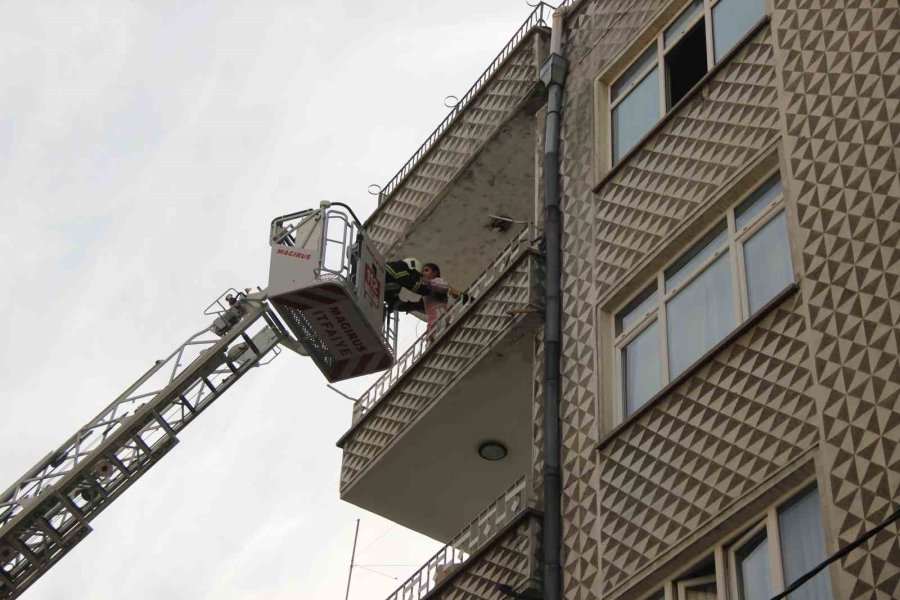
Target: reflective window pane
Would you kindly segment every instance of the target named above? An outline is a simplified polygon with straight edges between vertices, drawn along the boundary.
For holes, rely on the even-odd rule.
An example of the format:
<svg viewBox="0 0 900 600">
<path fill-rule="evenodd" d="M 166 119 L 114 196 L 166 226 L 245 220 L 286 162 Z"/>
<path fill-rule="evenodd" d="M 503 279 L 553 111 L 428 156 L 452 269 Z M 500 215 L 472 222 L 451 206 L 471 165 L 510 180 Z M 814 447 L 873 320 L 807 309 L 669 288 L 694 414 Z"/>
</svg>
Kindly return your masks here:
<svg viewBox="0 0 900 600">
<path fill-rule="evenodd" d="M 743 245 L 749 309 L 751 313 L 756 312 L 777 294 L 793 281 L 793 275 L 787 235 L 786 215 L 783 211 L 767 223 Z"/>
<path fill-rule="evenodd" d="M 670 380 L 677 376 L 731 331 L 735 324 L 731 272 L 728 252 L 726 252 L 667 303 L 668 354 L 669 358 Z"/>
<path fill-rule="evenodd" d="M 767 538 L 763 538 L 750 544 L 741 550 L 738 555 L 738 566 L 740 581 L 740 600 L 769 600 L 772 596 L 768 564 L 768 543 Z"/>
<path fill-rule="evenodd" d="M 713 255 L 715 251 L 724 247 L 728 239 L 727 226 L 723 221 L 717 227 L 698 242 L 675 262 L 672 266 L 667 269 L 665 274 L 666 284 L 665 282 L 666 292 L 670 291 L 676 287 L 691 274 L 695 271 L 698 266 Z"/>
<path fill-rule="evenodd" d="M 822 525 L 820 503 L 817 489 L 813 489 L 786 507 L 779 511 L 779 525 L 785 581 L 785 585 L 790 585 L 826 558 L 826 552 Z M 790 600 L 817 600 L 832 597 L 828 571 L 826 568 L 789 595 Z"/>
<path fill-rule="evenodd" d="M 658 65 L 638 84 L 612 112 L 613 144 L 613 162 L 617 162 L 653 127 L 660 117 L 660 99 L 659 70 Z"/>
<path fill-rule="evenodd" d="M 625 400 L 626 415 L 632 414 L 660 389 L 658 322 L 654 322 L 645 329 L 626 346 L 622 349 L 622 368 L 623 396 Z"/>
<path fill-rule="evenodd" d="M 638 80 L 640 76 L 648 70 L 653 65 L 657 58 L 657 46 L 655 43 L 648 47 L 642 54 L 616 81 L 611 88 L 611 101 L 615 101 L 621 94 L 625 90 Z"/>
<path fill-rule="evenodd" d="M 780 178 L 777 174 L 765 182 L 735 209 L 736 221 L 736 230 L 739 232 L 753 221 L 768 205 L 781 196 L 782 192 L 782 186 Z"/>
<path fill-rule="evenodd" d="M 675 40 L 688 29 L 696 17 L 703 12 L 703 0 L 694 0 L 690 5 L 664 32 L 664 46 L 669 47 L 674 40 Z"/>
<path fill-rule="evenodd" d="M 640 294 L 621 311 L 616 317 L 616 336 L 629 329 L 641 319 L 645 315 L 657 305 L 657 297 L 655 285 Z"/>
<path fill-rule="evenodd" d="M 747 34 L 750 30 L 764 15 L 764 0 L 721 0 L 712 8 L 714 48 L 715 61 L 717 62 L 734 47 L 737 42 Z"/>
</svg>

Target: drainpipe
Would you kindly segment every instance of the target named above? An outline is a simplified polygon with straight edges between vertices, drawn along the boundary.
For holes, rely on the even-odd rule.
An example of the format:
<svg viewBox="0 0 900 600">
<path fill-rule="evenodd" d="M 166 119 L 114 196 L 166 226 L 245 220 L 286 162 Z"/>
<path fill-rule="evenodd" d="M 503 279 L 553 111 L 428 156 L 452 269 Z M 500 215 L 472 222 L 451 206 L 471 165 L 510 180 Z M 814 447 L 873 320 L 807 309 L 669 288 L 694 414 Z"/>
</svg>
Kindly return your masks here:
<svg viewBox="0 0 900 600">
<path fill-rule="evenodd" d="M 561 549 L 562 545 L 561 480 L 561 431 L 559 411 L 560 398 L 561 324 L 562 227 L 560 206 L 559 139 L 561 124 L 562 98 L 568 63 L 561 53 L 563 18 L 567 10 L 563 7 L 554 13 L 551 32 L 550 55 L 540 69 L 540 77 L 548 92 L 544 155 L 544 185 L 545 199 L 544 232 L 546 259 L 544 348 L 544 455 L 543 478 L 544 508 L 543 529 L 543 600 L 560 600 L 562 593 Z"/>
</svg>

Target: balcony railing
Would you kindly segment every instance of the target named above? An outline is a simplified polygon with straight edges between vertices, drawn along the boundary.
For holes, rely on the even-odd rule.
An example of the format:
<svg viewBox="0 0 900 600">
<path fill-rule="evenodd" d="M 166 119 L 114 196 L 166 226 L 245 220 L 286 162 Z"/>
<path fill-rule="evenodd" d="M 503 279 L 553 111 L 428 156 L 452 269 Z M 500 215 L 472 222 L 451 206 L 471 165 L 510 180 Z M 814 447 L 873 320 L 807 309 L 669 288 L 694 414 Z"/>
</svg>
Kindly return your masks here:
<svg viewBox="0 0 900 600">
<path fill-rule="evenodd" d="M 482 89 L 518 45 L 535 26 L 548 26 L 547 20 L 551 15 L 554 8 L 544 2 L 540 2 L 496 57 L 444 119 L 388 183 L 383 186 L 378 193 L 380 205 L 397 188 L 404 178 L 412 172 L 417 164 L 434 145 L 441 136 L 463 112 L 473 99 Z"/>
<path fill-rule="evenodd" d="M 471 522 L 446 545 L 389 596 L 386 600 L 419 600 L 423 598 L 473 554 L 481 548 L 508 525 L 524 510 L 529 508 L 529 489 L 527 479 L 523 476 Z"/>
<path fill-rule="evenodd" d="M 384 397 L 396 382 L 400 380 L 422 357 L 430 347 L 438 343 L 442 336 L 448 332 L 452 323 L 457 322 L 475 303 L 455 302 L 439 321 L 433 341 L 429 342 L 427 331 L 396 359 L 395 364 L 382 375 L 355 403 L 353 411 L 353 420 L 354 424 L 374 407 L 376 403 Z M 539 236 L 535 226 L 528 224 L 500 253 L 494 261 L 475 280 L 466 290 L 475 300 L 502 275 L 523 246 L 530 247 Z"/>
</svg>

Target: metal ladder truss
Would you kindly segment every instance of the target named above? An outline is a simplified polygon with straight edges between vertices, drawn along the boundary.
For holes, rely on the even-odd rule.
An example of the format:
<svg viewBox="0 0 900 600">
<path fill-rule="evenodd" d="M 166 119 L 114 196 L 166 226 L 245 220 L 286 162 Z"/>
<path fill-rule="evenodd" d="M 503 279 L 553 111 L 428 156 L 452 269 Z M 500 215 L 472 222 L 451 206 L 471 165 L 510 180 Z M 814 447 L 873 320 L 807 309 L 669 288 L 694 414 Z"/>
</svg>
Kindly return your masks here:
<svg viewBox="0 0 900 600">
<path fill-rule="evenodd" d="M 158 360 L 148 371 L 58 449 L 50 453 L 0 496 L 0 598 L 5 600 L 17 597 L 93 530 L 88 523 L 178 443 L 178 433 L 253 367 L 271 362 L 279 354 L 278 344 L 288 333 L 264 299 L 264 293 L 246 295 L 230 289 L 207 309 L 207 315 L 215 315 L 214 324 L 189 338 L 164 360 Z"/>
</svg>

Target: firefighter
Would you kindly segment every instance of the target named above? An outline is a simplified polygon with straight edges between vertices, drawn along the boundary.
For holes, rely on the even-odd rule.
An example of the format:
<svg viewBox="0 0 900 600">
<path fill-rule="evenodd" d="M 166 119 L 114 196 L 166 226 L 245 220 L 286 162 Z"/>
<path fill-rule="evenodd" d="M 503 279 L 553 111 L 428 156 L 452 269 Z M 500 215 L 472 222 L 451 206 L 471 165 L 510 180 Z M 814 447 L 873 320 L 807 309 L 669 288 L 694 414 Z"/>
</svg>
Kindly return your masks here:
<svg viewBox="0 0 900 600">
<path fill-rule="evenodd" d="M 415 258 L 406 258 L 401 260 L 388 261 L 385 265 L 386 278 L 385 276 L 384 300 L 390 312 L 398 308 L 401 302 L 399 297 L 401 289 L 405 289 L 415 294 L 421 295 L 422 291 L 423 281 L 421 270 L 421 263 Z"/>
<path fill-rule="evenodd" d="M 406 312 L 416 311 L 425 312 L 428 323 L 427 331 L 429 342 L 433 341 L 436 335 L 442 331 L 447 325 L 444 315 L 448 308 L 448 296 L 459 299 L 465 304 L 471 299 L 469 295 L 454 288 L 441 278 L 440 267 L 434 263 L 425 263 L 421 269 L 421 278 L 414 291 L 422 296 L 418 301 L 400 301 L 395 303 L 396 309 Z"/>
</svg>

